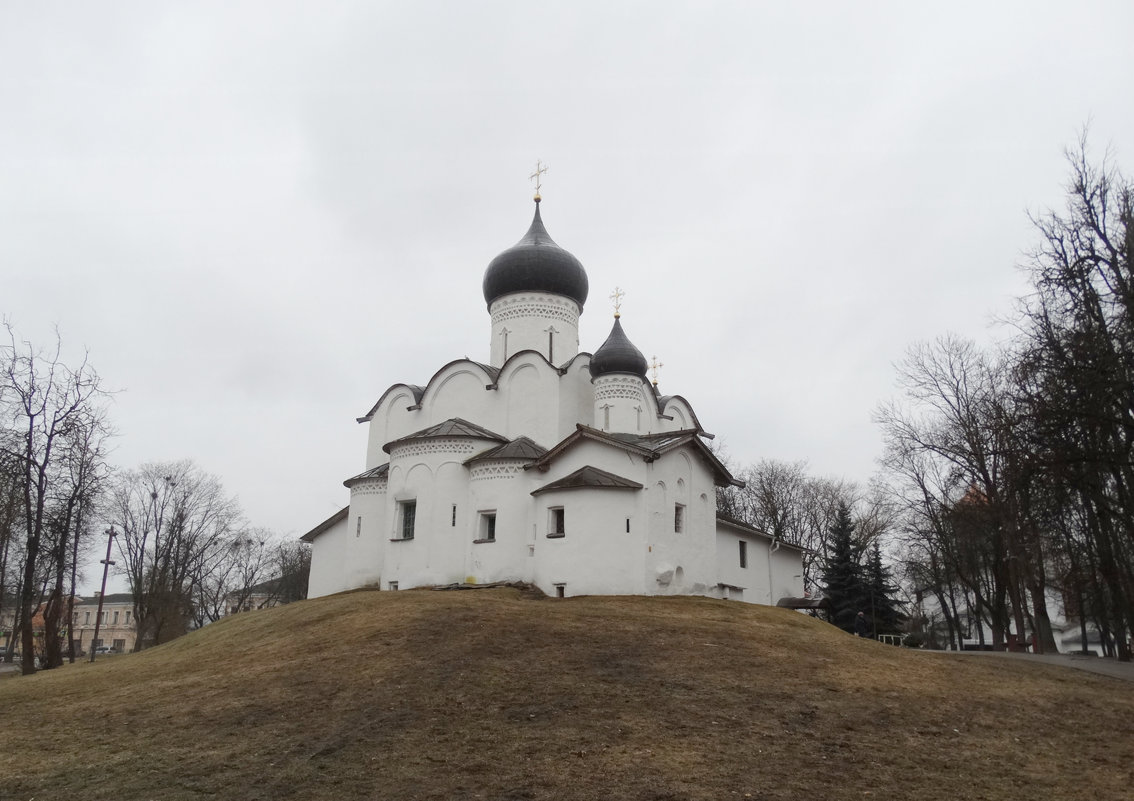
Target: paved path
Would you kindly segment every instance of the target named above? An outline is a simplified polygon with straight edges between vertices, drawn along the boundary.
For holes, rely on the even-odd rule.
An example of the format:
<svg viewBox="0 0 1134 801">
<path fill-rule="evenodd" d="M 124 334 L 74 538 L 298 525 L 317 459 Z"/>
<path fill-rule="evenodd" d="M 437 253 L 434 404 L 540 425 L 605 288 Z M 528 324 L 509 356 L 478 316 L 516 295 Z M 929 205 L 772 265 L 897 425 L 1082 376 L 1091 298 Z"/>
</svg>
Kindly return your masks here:
<svg viewBox="0 0 1134 801">
<path fill-rule="evenodd" d="M 949 651 L 944 653 L 957 656 L 984 658 L 1008 658 L 1046 664 L 1057 665 L 1099 674 L 1134 682 L 1134 662 L 1121 662 L 1112 658 L 1078 656 L 1066 654 L 1041 655 L 1013 652 L 971 651 Z"/>
</svg>

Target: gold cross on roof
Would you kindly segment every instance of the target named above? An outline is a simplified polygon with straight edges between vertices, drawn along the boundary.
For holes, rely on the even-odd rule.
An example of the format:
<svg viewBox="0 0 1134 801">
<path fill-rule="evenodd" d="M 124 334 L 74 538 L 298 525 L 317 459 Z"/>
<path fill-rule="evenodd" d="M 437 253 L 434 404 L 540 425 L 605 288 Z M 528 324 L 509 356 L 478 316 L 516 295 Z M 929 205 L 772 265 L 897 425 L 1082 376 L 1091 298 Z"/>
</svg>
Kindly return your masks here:
<svg viewBox="0 0 1134 801">
<path fill-rule="evenodd" d="M 609 297 L 614 304 L 614 317 L 619 319 L 620 315 L 621 298 L 625 296 L 625 294 L 619 287 L 615 287 L 614 292 Z"/>
<path fill-rule="evenodd" d="M 658 374 L 659 368 L 663 367 L 665 364 L 658 361 L 656 355 L 653 355 L 650 366 L 652 379 L 652 383 L 655 388 L 658 384 Z"/>
<path fill-rule="evenodd" d="M 537 160 L 537 166 L 536 171 L 529 176 L 529 180 L 535 180 L 536 188 L 534 199 L 538 202 L 541 198 L 540 194 L 541 184 L 541 176 L 547 172 L 548 172 L 548 167 L 542 164 L 541 160 Z"/>
</svg>

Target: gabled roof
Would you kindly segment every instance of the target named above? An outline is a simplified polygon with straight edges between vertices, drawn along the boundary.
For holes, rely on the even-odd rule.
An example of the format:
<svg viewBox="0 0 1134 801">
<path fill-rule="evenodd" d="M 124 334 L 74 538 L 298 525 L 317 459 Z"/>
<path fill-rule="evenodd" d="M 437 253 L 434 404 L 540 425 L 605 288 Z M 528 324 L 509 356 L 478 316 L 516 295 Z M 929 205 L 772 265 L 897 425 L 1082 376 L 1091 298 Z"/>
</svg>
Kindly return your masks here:
<svg viewBox="0 0 1134 801">
<path fill-rule="evenodd" d="M 683 447 L 689 447 L 698 452 L 714 474 L 714 483 L 719 486 L 731 485 L 743 487 L 744 483 L 735 478 L 703 442 L 698 429 L 687 429 L 679 431 L 645 435 L 606 432 L 578 423 L 575 431 L 551 449 L 543 456 L 525 469 L 533 467 L 544 470 L 562 453 L 583 440 L 589 440 L 613 446 L 642 457 L 647 462 L 654 461 L 670 451 Z"/>
<path fill-rule="evenodd" d="M 379 466 L 347 479 L 343 483 L 347 488 L 351 487 L 355 484 L 368 479 L 386 479 L 389 469 L 389 464 L 386 463 Z"/>
<path fill-rule="evenodd" d="M 335 525 L 345 520 L 349 514 L 349 506 L 342 509 L 318 525 L 310 531 L 300 537 L 301 541 L 310 543 L 314 541 L 316 537 L 324 533 Z"/>
<path fill-rule="evenodd" d="M 356 418 L 356 422 L 361 423 L 370 421 L 375 413 L 382 403 L 390 393 L 400 388 L 404 388 L 409 390 L 414 399 L 414 404 L 420 404 L 425 392 L 425 388 L 417 385 L 411 385 L 403 383 L 397 383 L 388 388 L 366 414 L 362 417 Z"/>
<path fill-rule="evenodd" d="M 806 597 L 802 598 L 790 597 L 783 597 L 778 600 L 776 604 L 777 607 L 792 609 L 819 609 L 831 611 L 833 607 L 829 598 L 824 597 L 816 598 Z"/>
<path fill-rule="evenodd" d="M 547 453 L 547 449 L 539 445 L 526 436 L 522 436 L 507 443 L 491 448 L 472 457 L 465 461 L 465 465 L 484 460 L 519 460 L 534 461 Z"/>
<path fill-rule="evenodd" d="M 643 485 L 609 472 L 588 465 L 577 470 L 565 477 L 530 492 L 534 495 L 554 490 L 577 489 L 581 488 L 596 489 L 627 489 L 638 490 L 642 489 Z"/>
<path fill-rule="evenodd" d="M 437 438 L 463 438 L 495 440 L 505 444 L 508 440 L 504 437 L 461 418 L 452 418 L 443 422 L 385 444 L 382 449 L 389 454 L 393 447 L 416 439 Z"/>
<path fill-rule="evenodd" d="M 727 515 L 718 513 L 716 520 L 718 524 L 722 524 L 727 527 L 734 529 L 734 533 L 759 536 L 774 542 L 778 542 L 780 546 L 789 548 L 803 552 L 811 552 L 807 548 L 789 543 L 740 520 Z"/>
<path fill-rule="evenodd" d="M 103 596 L 102 599 L 104 604 L 111 604 L 132 603 L 134 598 L 132 593 L 126 592 L 124 593 L 109 593 Z M 76 597 L 75 606 L 80 606 L 97 605 L 99 598 L 97 594 L 91 596 L 82 598 Z"/>
</svg>

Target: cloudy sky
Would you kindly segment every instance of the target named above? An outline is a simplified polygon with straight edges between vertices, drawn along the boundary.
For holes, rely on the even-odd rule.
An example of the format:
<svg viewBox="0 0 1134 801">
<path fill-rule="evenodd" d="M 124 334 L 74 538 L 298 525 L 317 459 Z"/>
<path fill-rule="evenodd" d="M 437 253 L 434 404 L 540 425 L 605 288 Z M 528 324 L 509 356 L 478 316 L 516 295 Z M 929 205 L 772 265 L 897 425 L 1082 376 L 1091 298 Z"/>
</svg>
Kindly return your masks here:
<svg viewBox="0 0 1134 801">
<path fill-rule="evenodd" d="M 953 331 L 990 343 L 1007 332 L 988 324 L 1025 288 L 1017 266 L 1034 238 L 1026 214 L 1059 204 L 1067 173 L 1062 153 L 1088 121 L 1097 152 L 1109 146 L 1127 173 L 1134 172 L 1132 3 L 921 3 L 415 2 L 31 3 L 0 0 L 0 311 L 26 339 L 46 345 L 56 324 L 72 360 L 85 348 L 114 397 L 117 465 L 190 457 L 238 495 L 252 523 L 299 535 L 347 503 L 341 480 L 363 469 L 365 429 L 354 422 L 394 382 L 422 383 L 452 357 L 488 360 L 489 321 L 479 287 L 485 266 L 528 228 L 535 159 L 548 163 L 542 215 L 552 236 L 585 263 L 592 286 L 581 329 L 582 348 L 592 352 L 610 331 L 612 288 L 624 288 L 624 329 L 644 353 L 664 361 L 661 389 L 686 396 L 739 462 L 807 459 L 813 472 L 867 481 L 881 449 L 871 410 L 895 392 L 893 366 L 911 342 Z"/>
</svg>

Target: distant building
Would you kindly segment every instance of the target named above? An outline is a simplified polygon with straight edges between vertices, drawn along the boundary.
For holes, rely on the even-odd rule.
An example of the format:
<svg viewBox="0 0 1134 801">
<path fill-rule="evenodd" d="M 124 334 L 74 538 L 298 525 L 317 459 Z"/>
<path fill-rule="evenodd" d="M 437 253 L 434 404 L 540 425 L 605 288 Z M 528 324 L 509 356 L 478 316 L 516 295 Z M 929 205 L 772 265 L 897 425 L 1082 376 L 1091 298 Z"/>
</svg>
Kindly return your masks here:
<svg viewBox="0 0 1134 801">
<path fill-rule="evenodd" d="M 134 650 L 136 639 L 136 627 L 133 618 L 134 613 L 132 593 L 107 594 L 103 599 L 102 622 L 99 628 L 99 638 L 95 640 L 95 625 L 98 618 L 98 608 L 99 600 L 97 592 L 94 597 L 77 599 L 74 606 L 72 622 L 77 651 L 89 653 L 92 647 L 107 646 L 120 653 L 128 652 Z"/>
<path fill-rule="evenodd" d="M 279 579 L 271 579 L 243 590 L 236 590 L 225 595 L 224 615 L 229 616 L 237 613 L 276 607 L 285 603 L 281 596 L 279 588 Z"/>
<path fill-rule="evenodd" d="M 302 537 L 312 544 L 310 598 L 366 585 L 392 590 L 449 583 L 531 582 L 550 595 L 613 594 L 663 595 L 693 594 L 765 604 L 803 595 L 801 551 L 738 521 L 717 517 L 716 487 L 739 484 L 706 443 L 711 440 L 685 397 L 664 394 L 646 376 L 651 366 L 622 329 L 617 290 L 611 334 L 593 353 L 579 352 L 579 323 L 590 284 L 581 262 L 551 239 L 541 219 L 538 194 L 533 221 L 521 241 L 494 258 L 483 277 L 483 296 L 490 318 L 489 364 L 460 357 L 437 370 L 425 385 L 394 383 L 359 420 L 370 429 L 364 471 L 345 481 L 351 503 Z M 422 324 L 434 338 L 445 324 L 423 315 Z M 426 309 L 426 300 L 402 299 Z"/>
</svg>

